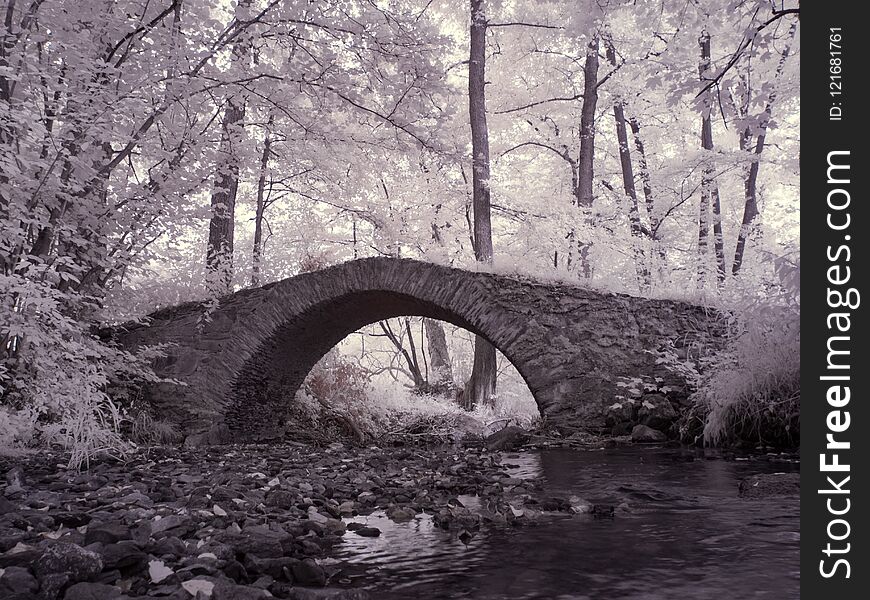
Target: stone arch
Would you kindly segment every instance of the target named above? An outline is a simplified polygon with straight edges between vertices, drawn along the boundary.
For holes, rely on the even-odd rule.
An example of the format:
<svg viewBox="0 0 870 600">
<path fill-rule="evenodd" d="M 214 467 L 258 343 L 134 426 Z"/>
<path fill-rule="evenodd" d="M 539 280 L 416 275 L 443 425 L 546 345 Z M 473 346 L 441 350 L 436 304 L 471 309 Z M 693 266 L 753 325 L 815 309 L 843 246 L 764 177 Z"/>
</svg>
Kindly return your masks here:
<svg viewBox="0 0 870 600">
<path fill-rule="evenodd" d="M 363 327 L 385 319 L 406 316 L 421 316 L 447 322 L 481 336 L 495 346 L 515 367 L 534 396 L 535 374 L 518 358 L 509 329 L 502 326 L 496 318 L 474 323 L 462 313 L 435 303 L 424 294 L 411 295 L 391 289 L 353 290 L 338 297 L 327 299 L 299 313 L 288 311 L 287 320 L 276 328 L 249 358 L 232 383 L 232 403 L 227 407 L 226 424 L 234 431 L 266 432 L 272 416 L 284 413 L 310 371 L 325 354 L 349 335 Z"/>
<path fill-rule="evenodd" d="M 231 440 L 268 438 L 278 415 L 319 358 L 347 335 L 364 325 L 389 317 L 417 314 L 446 321 L 485 337 L 508 358 L 524 378 L 544 418 L 553 426 L 566 431 L 596 426 L 603 409 L 622 391 L 617 384 L 622 377 L 659 377 L 672 389 L 684 388 L 686 382 L 657 363 L 653 352 L 669 342 L 690 350 L 698 346 L 715 347 L 725 328 L 720 314 L 686 303 L 613 294 L 562 283 L 549 283 L 521 277 L 469 271 L 407 259 L 372 258 L 353 261 L 223 297 L 216 304 L 188 303 L 152 313 L 147 324 L 124 325 L 112 334 L 129 349 L 144 345 L 170 344 L 166 357 L 155 366 L 158 374 L 173 381 L 150 385 L 149 396 L 160 416 L 181 425 L 186 433 L 200 435 L 212 430 Z M 205 435 L 205 441 L 222 441 L 218 435 Z"/>
</svg>

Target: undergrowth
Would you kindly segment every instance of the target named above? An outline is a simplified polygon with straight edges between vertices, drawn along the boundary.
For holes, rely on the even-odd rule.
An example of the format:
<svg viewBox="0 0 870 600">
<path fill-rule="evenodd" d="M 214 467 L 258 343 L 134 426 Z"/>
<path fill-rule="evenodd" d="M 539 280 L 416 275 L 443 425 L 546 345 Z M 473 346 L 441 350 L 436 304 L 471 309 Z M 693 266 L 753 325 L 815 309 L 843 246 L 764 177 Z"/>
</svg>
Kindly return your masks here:
<svg viewBox="0 0 870 600">
<path fill-rule="evenodd" d="M 712 366 L 700 381 L 698 390 L 693 396 L 694 404 L 683 422 L 683 440 L 716 446 L 737 445 L 792 447 L 799 446 L 800 412 L 800 308 L 799 263 L 779 262 L 775 265 L 782 284 L 762 298 L 740 288 L 724 299 L 725 307 L 733 317 L 733 332 L 726 348 L 716 354 Z"/>
</svg>

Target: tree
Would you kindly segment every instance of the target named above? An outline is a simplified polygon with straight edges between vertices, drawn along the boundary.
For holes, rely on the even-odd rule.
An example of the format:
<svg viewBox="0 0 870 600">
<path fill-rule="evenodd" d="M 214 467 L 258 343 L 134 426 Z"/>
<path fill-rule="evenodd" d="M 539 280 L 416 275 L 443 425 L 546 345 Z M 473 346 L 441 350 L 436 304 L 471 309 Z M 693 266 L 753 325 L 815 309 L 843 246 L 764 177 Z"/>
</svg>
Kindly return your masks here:
<svg viewBox="0 0 870 600">
<path fill-rule="evenodd" d="M 754 158 L 746 172 L 744 182 L 744 207 L 742 219 L 737 239 L 731 273 L 735 276 L 739 274 L 744 258 L 746 243 L 752 232 L 754 222 L 759 213 L 757 197 L 758 179 L 761 155 L 764 150 L 768 127 L 772 116 L 772 108 L 777 96 L 776 88 L 772 86 L 763 111 L 754 130 L 752 123 L 747 123 L 739 137 L 739 144 L 742 151 L 753 151 Z M 791 45 L 797 29 L 798 22 L 794 21 L 790 26 L 773 80 L 774 84 L 779 80 L 782 75 L 786 61 L 791 51 Z M 738 116 L 745 121 L 748 116 L 748 101 L 742 105 L 738 105 Z M 756 139 L 753 149 L 751 142 L 753 134 Z"/>
<path fill-rule="evenodd" d="M 453 377 L 452 366 L 444 328 L 441 322 L 426 317 L 423 322 L 426 334 L 430 368 L 431 374 L 429 378 L 431 384 L 437 387 L 453 384 Z"/>
<path fill-rule="evenodd" d="M 613 106 L 613 112 L 617 135 L 618 148 L 625 196 L 630 204 L 628 214 L 631 234 L 636 243 L 635 250 L 635 260 L 641 291 L 648 291 L 650 286 L 650 274 L 645 261 L 641 238 L 643 234 L 643 229 L 641 222 L 631 156 L 628 140 L 624 101 L 620 97 L 616 97 Z M 606 43 L 606 51 L 607 57 L 613 67 L 617 66 L 616 51 L 612 41 L 608 39 Z"/>
<path fill-rule="evenodd" d="M 575 190 L 576 203 L 581 212 L 582 218 L 586 225 L 591 224 L 591 212 L 594 200 L 593 191 L 594 174 L 596 113 L 598 97 L 599 37 L 595 33 L 587 46 L 583 71 L 584 75 L 584 83 L 583 100 L 580 125 L 580 147 L 578 163 L 577 182 Z M 592 266 L 589 259 L 590 242 L 577 239 L 578 260 L 581 274 L 588 280 L 592 277 Z M 577 236 L 576 231 L 572 230 L 568 238 L 573 242 Z M 569 251 L 569 261 L 571 256 Z"/>
<path fill-rule="evenodd" d="M 240 159 L 240 146 L 244 135 L 245 99 L 244 94 L 231 94 L 225 99 L 226 106 L 222 120 L 220 145 L 215 183 L 211 198 L 211 212 L 206 257 L 206 265 L 209 277 L 208 284 L 213 294 L 222 295 L 232 292 L 235 219 L 235 209 L 239 183 Z M 229 68 L 237 73 L 245 71 L 245 62 L 252 50 L 252 36 L 241 37 L 233 44 Z M 245 19 L 252 0 L 240 0 L 237 9 L 237 20 Z"/>
<path fill-rule="evenodd" d="M 473 211 L 474 215 L 473 236 L 475 257 L 478 262 L 492 264 L 493 254 L 491 223 L 490 170 L 490 159 L 485 96 L 485 83 L 487 18 L 485 8 L 485 0 L 470 0 L 470 53 L 468 71 L 469 116 L 472 140 L 472 167 Z M 478 335 L 475 339 L 474 362 L 471 375 L 466 384 L 462 398 L 465 408 L 470 409 L 480 402 L 488 403 L 495 392 L 497 367 L 496 362 L 496 350 L 486 339 Z"/>
<path fill-rule="evenodd" d="M 699 259 L 698 270 L 698 279 L 699 287 L 703 288 L 706 280 L 707 256 L 710 222 L 710 212 L 712 211 L 713 245 L 716 265 L 717 284 L 720 289 L 724 285 L 726 272 L 719 189 L 715 181 L 714 167 L 709 162 L 713 159 L 709 156 L 702 175 L 698 246 Z M 701 144 L 703 149 L 710 153 L 714 150 L 712 131 L 712 100 L 709 91 L 703 95 L 702 108 Z M 711 64 L 711 37 L 705 29 L 698 38 L 701 51 L 701 59 L 699 65 L 699 77 L 702 82 L 708 81 Z"/>
</svg>

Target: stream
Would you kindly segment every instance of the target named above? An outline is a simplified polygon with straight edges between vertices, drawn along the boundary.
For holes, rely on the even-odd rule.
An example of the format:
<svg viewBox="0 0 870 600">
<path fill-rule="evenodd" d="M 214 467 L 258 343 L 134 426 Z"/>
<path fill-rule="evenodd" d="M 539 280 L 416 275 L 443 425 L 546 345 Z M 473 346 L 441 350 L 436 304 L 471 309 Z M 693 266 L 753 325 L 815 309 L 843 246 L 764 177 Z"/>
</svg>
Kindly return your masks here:
<svg viewBox="0 0 870 600">
<path fill-rule="evenodd" d="M 598 600 L 620 599 L 645 600 L 755 598 L 777 600 L 799 599 L 799 498 L 793 495 L 751 500 L 738 497 L 738 482 L 755 473 L 796 472 L 799 465 L 762 456 L 739 460 L 708 459 L 681 449 L 622 448 L 590 451 L 552 449 L 505 455 L 504 463 L 513 477 L 542 476 L 545 496 L 579 496 L 593 504 L 622 505 L 613 518 L 594 518 L 588 514 L 548 517 L 526 527 L 482 530 L 469 541 L 437 528 L 425 513 L 406 523 L 394 523 L 380 512 L 351 520 L 378 527 L 383 533 L 378 539 L 347 535 L 330 560 L 343 567 L 343 585 L 368 589 L 373 597 L 385 599 L 436 598 Z M 467 505 L 476 498 L 460 498 Z"/>
</svg>

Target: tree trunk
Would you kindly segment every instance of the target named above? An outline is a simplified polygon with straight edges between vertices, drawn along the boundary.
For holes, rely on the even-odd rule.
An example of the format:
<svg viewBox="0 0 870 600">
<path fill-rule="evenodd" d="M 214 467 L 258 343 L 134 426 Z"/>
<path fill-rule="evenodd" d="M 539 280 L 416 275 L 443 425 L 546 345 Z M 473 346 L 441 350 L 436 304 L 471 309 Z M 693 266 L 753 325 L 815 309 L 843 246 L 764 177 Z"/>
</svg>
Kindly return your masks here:
<svg viewBox="0 0 870 600">
<path fill-rule="evenodd" d="M 240 144 L 243 133 L 242 123 L 245 113 L 245 99 L 241 96 L 231 96 L 227 101 L 222 124 L 216 179 L 211 198 L 211 214 L 206 259 L 207 278 L 206 282 L 210 292 L 215 295 L 223 295 L 232 292 L 234 237 L 234 223 L 235 209 L 239 180 L 239 157 L 236 150 Z M 248 38 L 242 38 L 233 44 L 231 56 L 231 67 L 240 65 L 250 50 L 252 44 Z M 250 6 L 251 0 L 240 0 L 239 8 Z"/>
<path fill-rule="evenodd" d="M 271 141 L 270 132 L 267 128 L 265 133 L 263 149 L 261 156 L 260 167 L 257 188 L 254 237 L 253 241 L 251 287 L 256 287 L 260 285 L 261 264 L 263 251 L 263 227 L 266 204 L 265 192 L 269 158 L 271 153 Z M 270 114 L 269 125 L 274 121 Z"/>
<path fill-rule="evenodd" d="M 580 129 L 580 148 L 578 164 L 577 183 L 575 190 L 576 203 L 583 216 L 584 224 L 591 224 L 591 211 L 594 199 L 593 194 L 595 139 L 595 118 L 598 96 L 598 88 L 599 50 L 599 39 L 596 34 L 587 46 L 584 68 L 584 90 Z M 572 247 L 576 240 L 579 266 L 583 277 L 587 279 L 592 278 L 592 269 L 588 256 L 591 245 L 590 241 L 577 239 L 576 231 L 572 230 L 568 237 Z M 569 250 L 569 266 L 573 249 Z"/>
<path fill-rule="evenodd" d="M 434 385 L 439 385 L 450 384 L 453 380 L 452 367 L 444 329 L 442 324 L 438 321 L 424 317 L 424 325 L 428 344 L 429 360 L 431 369 L 430 382 Z"/>
<path fill-rule="evenodd" d="M 428 383 L 425 378 L 417 360 L 416 349 L 408 318 L 406 316 L 404 323 L 406 330 L 410 352 L 405 347 L 400 336 L 393 331 L 389 321 L 390 320 L 380 321 L 379 325 L 385 335 L 393 345 L 398 353 L 403 357 L 408 368 L 407 373 L 412 380 L 415 388 L 419 390 L 424 389 Z"/>
<path fill-rule="evenodd" d="M 725 283 L 725 268 L 724 239 L 722 229 L 720 199 L 713 166 L 707 165 L 702 173 L 701 212 L 699 220 L 699 269 L 706 270 L 706 260 L 709 232 L 709 211 L 712 210 L 713 241 L 717 272 L 717 284 L 720 289 Z M 713 152 L 712 123 L 711 119 L 712 103 L 709 90 L 705 95 L 703 104 L 701 136 L 702 148 L 710 152 Z M 701 50 L 701 60 L 699 64 L 699 77 L 702 82 L 706 81 L 711 59 L 711 44 L 709 35 L 705 30 L 698 39 Z M 705 276 L 699 272 L 699 283 L 703 284 Z"/>
<path fill-rule="evenodd" d="M 477 261 L 491 264 L 493 255 L 491 224 L 490 174 L 488 132 L 486 117 L 485 86 L 486 37 L 487 25 L 485 10 L 485 0 L 470 0 L 471 23 L 470 28 L 469 89 L 469 111 L 472 140 L 472 177 L 474 224 L 473 222 L 475 256 Z M 465 408 L 471 409 L 479 402 L 489 402 L 495 392 L 496 382 L 496 349 L 484 338 L 475 336 L 474 363 L 471 376 L 466 384 L 463 397 Z"/>
<path fill-rule="evenodd" d="M 629 221 L 639 285 L 641 291 L 648 291 L 650 286 L 650 273 L 646 264 L 645 255 L 642 244 L 643 230 L 641 223 L 631 155 L 628 143 L 627 128 L 623 100 L 617 97 L 613 105 L 613 111 L 616 129 L 624 192 L 629 202 Z M 617 63 L 615 49 L 609 39 L 606 43 L 606 52 L 608 60 L 615 67 Z"/>
<path fill-rule="evenodd" d="M 639 174 L 641 179 L 646 211 L 650 230 L 650 236 L 655 238 L 659 224 L 655 212 L 654 198 L 653 193 L 648 163 L 646 156 L 644 143 L 640 135 L 640 124 L 636 118 L 631 118 L 629 122 L 638 156 Z"/>
<path fill-rule="evenodd" d="M 655 267 L 659 274 L 660 279 L 664 281 L 666 277 L 665 270 L 667 263 L 664 247 L 659 237 L 659 229 L 660 223 L 655 210 L 655 202 L 649 167 L 645 151 L 645 146 L 641 135 L 639 122 L 637 118 L 630 118 L 629 122 L 638 156 L 639 175 L 641 179 L 649 230 L 649 236 L 653 245 L 653 256 L 655 263 Z"/>
<path fill-rule="evenodd" d="M 744 181 L 744 189 L 745 201 L 741 226 L 737 239 L 734 258 L 732 265 L 732 275 L 737 275 L 741 270 L 747 240 L 752 231 L 754 221 L 759 213 L 757 199 L 757 180 L 760 167 L 760 157 L 765 145 L 767 128 L 772 114 L 772 107 L 776 97 L 775 87 L 768 97 L 762 120 L 759 126 L 759 131 L 754 150 L 754 160 L 750 166 Z M 774 81 L 779 79 L 783 71 L 785 63 L 791 51 L 791 43 L 796 31 L 797 23 L 793 23 L 788 33 L 788 42 L 784 48 L 774 77 Z M 751 131 L 746 129 L 740 138 L 740 150 L 748 150 L 749 142 L 751 138 Z"/>
</svg>

